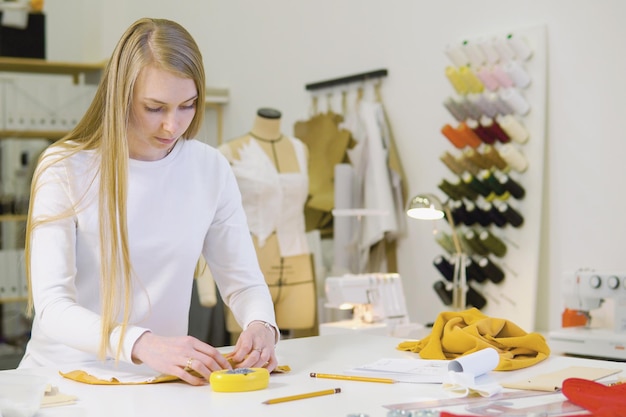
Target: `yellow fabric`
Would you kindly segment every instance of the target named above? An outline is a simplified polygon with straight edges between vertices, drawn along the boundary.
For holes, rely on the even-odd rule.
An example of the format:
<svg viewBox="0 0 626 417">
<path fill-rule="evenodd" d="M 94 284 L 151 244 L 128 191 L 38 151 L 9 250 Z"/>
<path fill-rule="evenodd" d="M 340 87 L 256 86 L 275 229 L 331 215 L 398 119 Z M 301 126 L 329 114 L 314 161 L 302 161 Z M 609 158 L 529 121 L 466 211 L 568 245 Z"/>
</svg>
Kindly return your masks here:
<svg viewBox="0 0 626 417">
<path fill-rule="evenodd" d="M 505 319 L 488 317 L 475 308 L 458 312 L 444 312 L 440 313 L 434 324 L 430 335 L 418 341 L 406 341 L 401 343 L 396 347 L 400 350 L 419 353 L 421 358 L 426 359 L 449 360 L 490 347 L 494 348 L 499 352 L 500 360 L 495 370 L 502 371 L 514 370 L 529 367 L 547 358 L 550 354 L 550 350 L 543 336 L 537 333 L 527 333 L 515 324 Z"/>
<path fill-rule="evenodd" d="M 122 382 L 115 378 L 108 380 L 100 379 L 81 370 L 76 370 L 65 373 L 58 372 L 64 377 L 71 380 L 92 385 L 137 385 L 170 382 L 179 380 L 179 378 L 171 375 L 161 375 L 149 381 L 133 382 Z M 287 373 L 292 369 L 288 366 L 285 365 L 279 366 L 271 373 Z"/>
</svg>

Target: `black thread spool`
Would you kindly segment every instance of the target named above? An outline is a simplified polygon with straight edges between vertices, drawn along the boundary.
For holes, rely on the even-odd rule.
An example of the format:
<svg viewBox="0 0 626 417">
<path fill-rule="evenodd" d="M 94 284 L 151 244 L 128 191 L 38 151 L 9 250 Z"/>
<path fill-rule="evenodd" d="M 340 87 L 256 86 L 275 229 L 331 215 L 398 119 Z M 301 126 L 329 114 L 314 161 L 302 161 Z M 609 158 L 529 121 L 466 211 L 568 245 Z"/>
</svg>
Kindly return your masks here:
<svg viewBox="0 0 626 417">
<path fill-rule="evenodd" d="M 448 306 L 452 304 L 452 292 L 451 290 L 447 290 L 446 285 L 446 283 L 442 281 L 438 281 L 433 284 L 433 288 L 443 303 L 444 305 Z"/>
<path fill-rule="evenodd" d="M 466 272 L 466 277 L 467 281 L 475 281 L 480 283 L 484 282 L 487 278 L 484 274 L 482 270 L 478 265 L 471 257 L 467 257 L 465 262 Z"/>
<path fill-rule="evenodd" d="M 497 284 L 503 281 L 505 277 L 505 273 L 499 266 L 494 263 L 487 257 L 483 257 L 478 260 L 478 265 L 481 269 L 486 277 L 491 281 L 496 284 Z"/>
<path fill-rule="evenodd" d="M 465 207 L 462 201 L 458 200 L 449 200 L 448 204 L 455 224 L 466 224 L 470 221 L 467 214 Z"/>
<path fill-rule="evenodd" d="M 480 310 L 486 306 L 487 302 L 485 297 L 469 285 L 466 295 L 466 307 L 472 306 Z"/>
<path fill-rule="evenodd" d="M 490 188 L 477 178 L 473 176 L 473 175 L 469 173 L 465 173 L 462 177 L 462 181 L 466 184 L 474 191 L 479 194 L 486 198 L 491 194 Z"/>
<path fill-rule="evenodd" d="M 483 230 L 479 233 L 478 238 L 480 242 L 487 250 L 493 254 L 498 257 L 502 257 L 506 255 L 507 251 L 507 247 L 505 243 L 499 238 L 493 234 L 488 230 Z"/>
<path fill-rule="evenodd" d="M 496 207 L 490 203 L 485 203 L 484 211 L 488 213 L 489 216 L 495 225 L 501 228 L 505 226 L 507 222 L 506 218 L 501 214 L 497 207 Z"/>
<path fill-rule="evenodd" d="M 472 202 L 468 202 L 465 204 L 467 216 L 472 220 L 470 224 L 466 224 L 469 226 L 477 223 L 484 227 L 486 227 L 492 224 L 492 220 L 490 216 L 483 210 L 474 203 Z"/>
<path fill-rule="evenodd" d="M 433 264 L 436 268 L 447 281 L 452 282 L 454 274 L 454 265 L 450 263 L 446 257 L 439 255 L 433 260 Z"/>
<path fill-rule="evenodd" d="M 509 175 L 502 173 L 497 174 L 497 178 L 500 183 L 514 198 L 520 200 L 524 198 L 525 194 L 525 190 L 522 185 L 513 179 Z"/>
<path fill-rule="evenodd" d="M 498 210 L 506 220 L 510 224 L 514 227 L 518 228 L 522 226 L 524 219 L 522 215 L 516 210 L 506 203 L 502 203 L 498 208 Z"/>
<path fill-rule="evenodd" d="M 485 185 L 489 187 L 495 194 L 499 199 L 504 200 L 509 198 L 510 194 L 491 171 L 482 170 L 480 175 Z"/>
</svg>

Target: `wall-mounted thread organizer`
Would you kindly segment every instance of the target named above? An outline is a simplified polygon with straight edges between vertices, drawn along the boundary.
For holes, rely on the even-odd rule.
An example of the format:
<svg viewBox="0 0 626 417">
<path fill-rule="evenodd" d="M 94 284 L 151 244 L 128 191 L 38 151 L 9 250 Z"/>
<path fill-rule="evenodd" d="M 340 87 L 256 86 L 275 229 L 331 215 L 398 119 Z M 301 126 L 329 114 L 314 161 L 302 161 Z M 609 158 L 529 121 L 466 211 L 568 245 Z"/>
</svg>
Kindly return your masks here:
<svg viewBox="0 0 626 417">
<path fill-rule="evenodd" d="M 451 88 L 450 94 L 442 100 L 448 117 L 441 128 L 441 140 L 447 141 L 447 148 L 439 157 L 446 168 L 444 176 L 437 185 L 450 207 L 464 251 L 469 255 L 466 271 L 469 284 L 467 304 L 481 309 L 487 315 L 506 318 L 527 329 L 534 328 L 540 237 L 546 117 L 546 82 L 547 62 L 545 25 L 486 36 L 468 37 L 448 45 L 444 52 L 449 59 L 443 73 Z M 447 283 L 452 280 L 454 246 L 449 232 L 439 231 L 435 238 L 443 252 L 432 261 L 438 273 L 433 288 L 445 305 L 451 302 Z"/>
</svg>

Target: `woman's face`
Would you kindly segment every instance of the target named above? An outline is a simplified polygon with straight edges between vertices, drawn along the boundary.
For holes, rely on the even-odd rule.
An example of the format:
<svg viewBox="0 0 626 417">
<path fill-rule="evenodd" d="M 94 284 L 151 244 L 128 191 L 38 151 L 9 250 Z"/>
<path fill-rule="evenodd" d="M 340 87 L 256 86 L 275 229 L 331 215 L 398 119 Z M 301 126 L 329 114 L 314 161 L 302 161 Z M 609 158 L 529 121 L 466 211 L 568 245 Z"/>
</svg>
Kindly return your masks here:
<svg viewBox="0 0 626 417">
<path fill-rule="evenodd" d="M 151 66 L 146 66 L 140 72 L 135 84 L 132 100 L 129 126 L 128 139 L 130 158 L 147 161 L 163 159 L 173 147 L 180 136 L 187 130 L 195 115 L 198 96 L 194 81 L 189 78 L 181 78 L 170 72 Z"/>
</svg>

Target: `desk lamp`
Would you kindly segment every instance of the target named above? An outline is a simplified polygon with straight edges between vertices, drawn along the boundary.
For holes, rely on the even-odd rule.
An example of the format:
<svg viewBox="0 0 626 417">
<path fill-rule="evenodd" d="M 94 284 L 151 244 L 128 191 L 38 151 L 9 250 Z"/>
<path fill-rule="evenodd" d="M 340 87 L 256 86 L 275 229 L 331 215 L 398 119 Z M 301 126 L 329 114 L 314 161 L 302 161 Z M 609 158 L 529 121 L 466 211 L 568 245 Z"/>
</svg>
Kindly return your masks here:
<svg viewBox="0 0 626 417">
<path fill-rule="evenodd" d="M 424 220 L 437 220 L 446 217 L 450 226 L 455 249 L 454 260 L 455 258 L 452 285 L 452 308 L 458 311 L 466 308 L 466 292 L 467 288 L 466 271 L 466 255 L 463 251 L 457 233 L 455 224 L 449 208 L 447 204 L 443 204 L 437 197 L 431 194 L 421 194 L 412 198 L 409 203 L 406 212 L 409 217 Z"/>
</svg>

